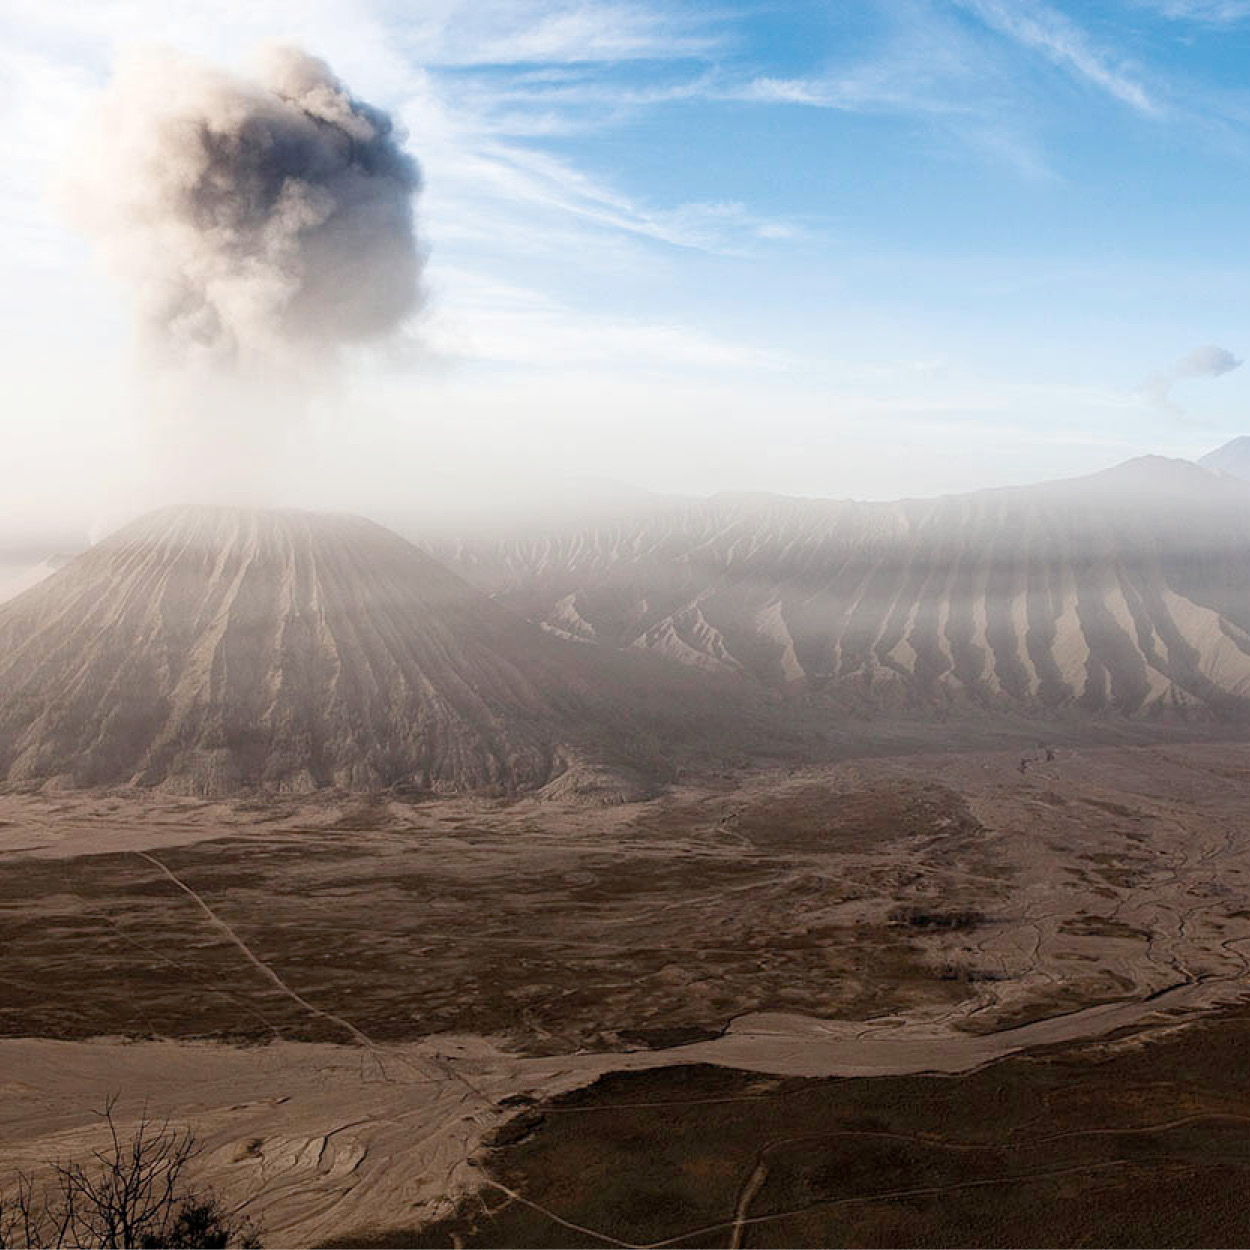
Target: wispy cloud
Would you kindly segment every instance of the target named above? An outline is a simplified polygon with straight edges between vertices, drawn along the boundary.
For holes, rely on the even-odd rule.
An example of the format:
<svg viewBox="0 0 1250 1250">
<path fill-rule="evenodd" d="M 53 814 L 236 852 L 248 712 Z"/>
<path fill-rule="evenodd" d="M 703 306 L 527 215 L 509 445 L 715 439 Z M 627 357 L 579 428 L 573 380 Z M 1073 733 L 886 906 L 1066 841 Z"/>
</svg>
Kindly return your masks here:
<svg viewBox="0 0 1250 1250">
<path fill-rule="evenodd" d="M 687 72 L 659 81 L 639 82 L 620 67 L 576 67 L 514 68 L 501 73 L 498 68 L 461 70 L 448 80 L 448 89 L 455 92 L 457 108 L 477 115 L 493 132 L 517 138 L 573 137 L 590 134 L 606 127 L 629 123 L 650 111 L 675 104 L 716 98 L 715 78 L 709 71 Z"/>
<path fill-rule="evenodd" d="M 1032 180 L 1055 177 L 1043 138 L 1063 114 L 1036 72 L 1039 62 L 1146 118 L 1161 120 L 1178 116 L 1169 103 L 1173 93 L 1162 76 L 1148 74 L 1112 46 L 1105 46 L 1066 12 L 1038 0 L 875 0 L 884 36 L 859 42 L 859 56 L 801 76 L 759 75 L 726 90 L 733 97 L 759 103 L 909 118 Z M 1235 3 L 1250 8 L 1250 0 L 1218 0 L 1218 12 L 1230 12 Z M 1202 6 L 1214 15 L 1217 0 Z"/>
<path fill-rule="evenodd" d="M 1141 389 L 1144 394 L 1154 406 L 1178 416 L 1185 410 L 1172 399 L 1172 390 L 1178 383 L 1199 378 L 1218 378 L 1239 368 L 1244 361 L 1226 348 L 1215 345 L 1206 345 L 1194 349 L 1169 368 L 1154 375 Z"/>
<path fill-rule="evenodd" d="M 1162 106 L 1134 71 L 1109 50 L 1099 47 L 1083 29 L 1063 13 L 1042 3 L 1021 3 L 1017 0 L 955 0 L 959 5 L 993 29 L 1044 57 L 1073 75 L 1141 113 L 1158 116 L 1163 112 Z"/>
<path fill-rule="evenodd" d="M 1221 26 L 1237 24 L 1250 18 L 1250 0 L 1135 0 L 1138 5 L 1171 20 L 1188 21 L 1213 26 Z"/>
<path fill-rule="evenodd" d="M 729 371 L 776 369 L 794 363 L 752 345 L 724 339 L 676 320 L 615 316 L 569 305 L 544 292 L 496 280 L 468 270 L 443 270 L 438 279 L 446 295 L 423 335 L 423 345 L 445 360 L 536 369 L 594 368 L 627 364 L 630 373 L 710 371 L 721 381 Z"/>
<path fill-rule="evenodd" d="M 1021 85 L 1010 58 L 989 33 L 957 20 L 948 8 L 919 0 L 881 0 L 879 8 L 884 33 L 866 45 L 854 61 L 831 64 L 820 73 L 796 77 L 761 75 L 725 90 L 731 97 L 766 105 L 806 107 L 898 118 L 922 123 L 931 133 L 1030 179 L 1049 179 L 1054 175 L 1037 136 L 1037 112 Z"/>
<path fill-rule="evenodd" d="M 614 63 L 626 61 L 704 58 L 722 46 L 724 37 L 710 27 L 706 14 L 688 13 L 680 7 L 615 0 L 474 0 L 433 0 L 415 12 L 411 4 L 392 4 L 387 14 L 402 33 L 403 47 L 425 66 Z"/>
<path fill-rule="evenodd" d="M 459 82 L 426 72 L 418 76 L 402 112 L 410 132 L 421 137 L 422 156 L 428 170 L 428 206 L 442 239 L 496 246 L 506 237 L 533 251 L 565 250 L 571 245 L 594 249 L 597 234 L 601 246 L 613 248 L 612 236 L 708 252 L 739 254 L 801 235 L 800 225 L 733 200 L 660 205 L 649 202 L 592 172 L 568 156 L 526 141 L 512 110 L 523 106 L 516 83 L 510 89 L 510 107 L 501 114 L 497 101 L 488 94 L 461 94 Z"/>
</svg>

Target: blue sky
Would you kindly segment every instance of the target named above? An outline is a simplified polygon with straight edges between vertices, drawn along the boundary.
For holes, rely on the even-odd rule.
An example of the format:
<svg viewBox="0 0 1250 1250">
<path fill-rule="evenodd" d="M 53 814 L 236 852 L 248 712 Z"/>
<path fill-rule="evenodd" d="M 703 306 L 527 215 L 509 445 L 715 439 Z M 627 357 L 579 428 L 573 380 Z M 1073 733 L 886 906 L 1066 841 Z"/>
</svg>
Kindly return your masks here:
<svg viewBox="0 0 1250 1250">
<path fill-rule="evenodd" d="M 338 395 L 310 420 L 303 463 L 287 493 L 339 505 L 521 491 L 526 481 L 605 475 L 653 490 L 704 493 L 729 489 L 872 498 L 961 490 L 1089 471 L 1145 451 L 1192 456 L 1250 428 L 1250 369 L 1231 365 L 1250 350 L 1244 225 L 1250 218 L 1250 0 L 1143 0 L 1072 4 L 1001 0 L 881 0 L 698 4 L 578 0 L 263 0 L 206 4 L 145 0 L 2 0 L 0 13 L 0 349 L 12 396 L 0 418 L 13 465 L 6 516 L 128 491 L 144 436 L 131 369 L 126 301 L 57 206 L 69 149 L 118 59 L 133 45 L 161 43 L 234 67 L 266 40 L 291 40 L 326 58 L 356 93 L 401 117 L 425 176 L 419 224 L 428 253 L 426 309 L 396 344 L 357 360 Z"/>
</svg>

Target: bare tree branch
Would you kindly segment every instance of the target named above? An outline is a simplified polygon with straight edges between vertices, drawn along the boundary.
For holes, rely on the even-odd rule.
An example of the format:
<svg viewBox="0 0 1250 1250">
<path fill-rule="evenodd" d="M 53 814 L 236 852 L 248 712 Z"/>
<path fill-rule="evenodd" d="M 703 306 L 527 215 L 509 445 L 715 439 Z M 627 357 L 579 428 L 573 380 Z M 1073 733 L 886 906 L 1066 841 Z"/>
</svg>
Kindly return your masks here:
<svg viewBox="0 0 1250 1250">
<path fill-rule="evenodd" d="M 146 1103 L 129 1138 L 124 1135 L 116 1113 L 119 1097 L 113 1093 L 96 1114 L 104 1121 L 108 1144 L 91 1152 L 90 1163 L 56 1160 L 47 1164 L 48 1180 L 40 1186 L 30 1174 L 18 1173 L 9 1196 L 0 1191 L 0 1250 L 27 1250 L 34 1247 L 81 1247 L 87 1250 L 148 1250 L 153 1247 L 220 1248 L 232 1245 L 259 1246 L 252 1224 L 227 1212 L 212 1194 L 193 1192 L 186 1187 L 186 1169 L 199 1151 L 191 1130 L 173 1126 L 168 1118 L 158 1122 L 151 1117 Z"/>
</svg>

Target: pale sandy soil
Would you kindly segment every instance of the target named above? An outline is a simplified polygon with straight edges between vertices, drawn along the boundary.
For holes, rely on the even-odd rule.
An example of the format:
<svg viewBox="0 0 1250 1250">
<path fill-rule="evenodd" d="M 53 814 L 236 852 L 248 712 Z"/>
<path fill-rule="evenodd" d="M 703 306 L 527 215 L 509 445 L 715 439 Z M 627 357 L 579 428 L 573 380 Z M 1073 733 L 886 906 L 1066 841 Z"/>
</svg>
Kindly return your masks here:
<svg viewBox="0 0 1250 1250">
<path fill-rule="evenodd" d="M 223 837 L 244 836 L 258 830 L 314 830 L 330 826 L 361 803 L 350 798 L 310 801 L 272 799 L 253 804 L 245 801 L 212 801 L 138 790 L 84 794 L 77 791 L 32 793 L 0 792 L 0 856 L 21 854 L 41 858 L 63 858 L 183 846 Z"/>
</svg>

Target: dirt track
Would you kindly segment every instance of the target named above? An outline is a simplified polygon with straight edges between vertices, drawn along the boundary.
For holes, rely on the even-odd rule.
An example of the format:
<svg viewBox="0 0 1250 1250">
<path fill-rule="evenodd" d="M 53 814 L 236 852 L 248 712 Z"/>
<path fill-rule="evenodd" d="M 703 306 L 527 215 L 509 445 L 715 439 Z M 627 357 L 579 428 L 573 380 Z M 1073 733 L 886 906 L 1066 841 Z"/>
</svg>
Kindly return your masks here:
<svg viewBox="0 0 1250 1250">
<path fill-rule="evenodd" d="M 840 1025 L 770 1014 L 738 1021 L 724 1038 L 662 1051 L 532 1058 L 509 1055 L 482 1039 L 467 1038 L 382 1048 L 277 1043 L 256 1049 L 173 1043 L 64 1043 L 40 1039 L 0 1040 L 2 1163 L 17 1164 L 85 1150 L 99 1129 L 90 1113 L 111 1090 L 142 1091 L 153 1112 L 191 1119 L 209 1147 L 201 1163 L 204 1178 L 255 1216 L 273 1244 L 308 1244 L 357 1228 L 411 1225 L 446 1212 L 450 1200 L 482 1180 L 468 1161 L 486 1133 L 512 1113 L 498 1102 L 521 1092 L 541 1099 L 588 1083 L 605 1072 L 704 1062 L 780 1075 L 851 1076 L 966 1071 L 1031 1046 L 1094 1037 L 1152 1019 L 1162 1025 L 1227 1000 L 1234 988 L 1210 983 L 1176 990 L 1154 1002 L 1096 1007 L 986 1037 L 945 1031 L 940 1026 Z M 428 1077 L 433 1061 L 449 1071 L 446 1077 Z"/>
</svg>

